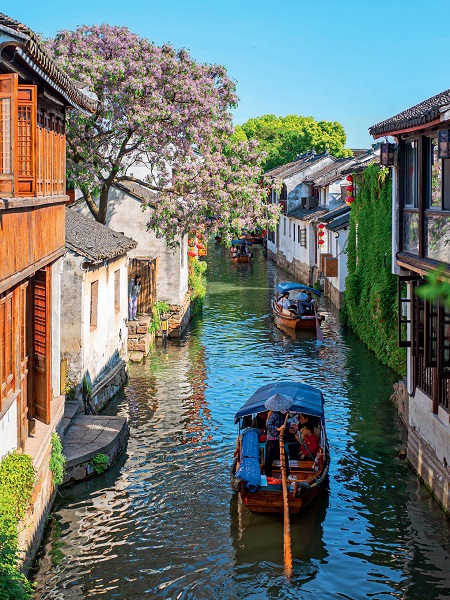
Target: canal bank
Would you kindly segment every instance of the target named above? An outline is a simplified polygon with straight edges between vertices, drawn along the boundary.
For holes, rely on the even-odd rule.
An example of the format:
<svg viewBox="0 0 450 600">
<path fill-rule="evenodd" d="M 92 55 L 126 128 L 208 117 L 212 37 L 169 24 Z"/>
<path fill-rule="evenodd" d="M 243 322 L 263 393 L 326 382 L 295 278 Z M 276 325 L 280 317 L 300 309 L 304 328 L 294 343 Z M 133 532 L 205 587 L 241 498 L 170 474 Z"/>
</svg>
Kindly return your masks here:
<svg viewBox="0 0 450 600">
<path fill-rule="evenodd" d="M 285 275 L 265 260 L 257 247 L 252 265 L 232 266 L 222 245 L 209 248 L 208 287 L 203 316 L 193 322 L 185 338 L 163 345 L 158 343 L 144 363 L 131 365 L 128 386 L 107 409 L 108 414 L 128 417 L 131 431 L 126 453 L 106 474 L 62 490 L 54 515 L 54 532 L 41 550 L 41 566 L 36 575 L 37 599 L 122 598 L 349 598 L 357 600 L 363 597 L 440 598 L 450 595 L 448 521 L 398 454 L 404 445 L 404 429 L 389 399 L 396 375 L 384 368 L 356 337 L 340 330 L 337 313 L 325 304 L 324 343 L 318 344 L 311 334 L 288 335 L 274 327 L 268 306 L 274 283 Z M 282 578 L 282 517 L 248 514 L 230 490 L 228 476 L 234 445 L 233 413 L 256 388 L 273 379 L 301 380 L 321 388 L 326 396 L 326 413 L 332 460 L 329 486 L 318 503 L 292 523 L 294 567 L 294 580 L 290 586 Z M 51 564 L 57 547 L 62 556 L 58 565 Z"/>
</svg>

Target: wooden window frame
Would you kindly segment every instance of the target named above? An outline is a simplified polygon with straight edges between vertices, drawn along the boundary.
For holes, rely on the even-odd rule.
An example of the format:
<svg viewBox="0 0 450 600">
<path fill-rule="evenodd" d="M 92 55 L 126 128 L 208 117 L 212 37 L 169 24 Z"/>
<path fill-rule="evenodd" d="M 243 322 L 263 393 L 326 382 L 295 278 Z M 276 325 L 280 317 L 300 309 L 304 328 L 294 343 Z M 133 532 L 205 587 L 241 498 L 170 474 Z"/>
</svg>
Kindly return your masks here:
<svg viewBox="0 0 450 600">
<path fill-rule="evenodd" d="M 120 310 L 120 277 L 121 271 L 122 270 L 118 269 L 114 271 L 114 304 L 115 312 L 119 312 Z"/>
<path fill-rule="evenodd" d="M 97 328 L 98 324 L 98 285 L 100 281 L 96 280 L 91 282 L 90 291 L 90 327 L 91 331 Z"/>
</svg>

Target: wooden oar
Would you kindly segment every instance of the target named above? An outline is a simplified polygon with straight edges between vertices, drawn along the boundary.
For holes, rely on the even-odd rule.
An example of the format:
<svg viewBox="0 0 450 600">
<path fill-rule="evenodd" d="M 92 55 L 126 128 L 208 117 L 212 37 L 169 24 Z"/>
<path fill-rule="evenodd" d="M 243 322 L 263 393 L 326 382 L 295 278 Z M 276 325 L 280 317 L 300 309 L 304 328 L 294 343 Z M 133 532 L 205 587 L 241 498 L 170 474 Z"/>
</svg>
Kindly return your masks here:
<svg viewBox="0 0 450 600">
<path fill-rule="evenodd" d="M 316 332 L 317 340 L 320 341 L 324 341 L 324 338 L 323 333 L 320 326 L 320 317 L 316 310 Z"/>
<path fill-rule="evenodd" d="M 290 413 L 286 413 L 286 417 L 284 423 L 284 427 L 281 429 L 279 438 L 280 448 L 280 463 L 282 478 L 283 501 L 284 509 L 284 568 L 285 574 L 288 579 L 292 578 L 293 571 L 292 554 L 291 541 L 289 508 L 287 484 L 286 465 L 286 457 L 284 443 L 284 430 Z"/>
</svg>

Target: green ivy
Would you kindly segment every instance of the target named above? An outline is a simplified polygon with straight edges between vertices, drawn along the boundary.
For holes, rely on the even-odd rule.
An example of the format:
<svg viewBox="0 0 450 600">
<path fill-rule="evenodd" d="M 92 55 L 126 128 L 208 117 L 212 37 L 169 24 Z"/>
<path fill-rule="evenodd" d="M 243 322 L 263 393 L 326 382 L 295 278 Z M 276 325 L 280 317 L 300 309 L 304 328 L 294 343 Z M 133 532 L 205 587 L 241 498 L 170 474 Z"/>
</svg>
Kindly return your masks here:
<svg viewBox="0 0 450 600">
<path fill-rule="evenodd" d="M 156 332 L 161 331 L 161 319 L 162 315 L 168 313 L 170 308 L 168 302 L 160 301 L 155 304 L 152 309 L 152 318 L 149 329 L 150 332 Z"/>
<path fill-rule="evenodd" d="M 90 464 L 93 466 L 94 470 L 97 474 L 101 474 L 107 470 L 109 461 L 109 457 L 107 455 L 100 453 L 99 453 L 91 459 Z"/>
<path fill-rule="evenodd" d="M 397 278 L 391 272 L 391 219 L 392 183 L 390 171 L 372 164 L 364 170 L 361 178 L 357 181 L 358 191 L 350 213 L 350 226 L 347 250 L 348 258 L 348 273 L 341 316 L 344 324 L 350 326 L 375 354 L 379 360 L 401 374 L 406 373 L 406 350 L 398 347 L 397 334 Z"/>
<path fill-rule="evenodd" d="M 0 463 L 0 600 L 25 600 L 31 598 L 33 593 L 33 586 L 19 570 L 18 527 L 19 521 L 23 519 L 30 504 L 34 487 L 35 473 L 31 456 L 16 451 L 7 455 Z"/>
<path fill-rule="evenodd" d="M 54 432 L 52 435 L 51 457 L 50 458 L 49 468 L 52 473 L 52 481 L 55 487 L 59 485 L 63 482 L 66 460 L 63 451 L 62 445 L 59 436 Z"/>
<path fill-rule="evenodd" d="M 202 310 L 206 292 L 205 279 L 204 275 L 207 269 L 207 263 L 203 261 L 199 261 L 197 257 L 189 257 L 189 268 L 188 285 L 191 296 L 190 300 L 191 302 L 191 311 L 192 315 L 199 314 Z"/>
</svg>

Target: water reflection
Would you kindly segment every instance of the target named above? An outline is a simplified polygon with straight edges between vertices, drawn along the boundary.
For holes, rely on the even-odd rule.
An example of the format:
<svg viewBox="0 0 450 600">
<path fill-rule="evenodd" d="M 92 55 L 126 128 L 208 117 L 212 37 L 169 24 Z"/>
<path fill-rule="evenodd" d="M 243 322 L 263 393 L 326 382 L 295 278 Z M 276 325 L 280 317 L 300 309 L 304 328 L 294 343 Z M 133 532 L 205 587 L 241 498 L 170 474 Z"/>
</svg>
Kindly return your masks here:
<svg viewBox="0 0 450 600">
<path fill-rule="evenodd" d="M 410 599 L 447 598 L 450 594 L 450 524 L 397 454 L 403 444 L 402 427 L 389 400 L 395 376 L 377 362 L 372 354 L 351 333 L 340 330 L 338 315 L 322 300 L 324 343 L 318 343 L 313 335 L 289 335 L 274 326 L 269 303 L 276 280 L 289 278 L 265 261 L 258 247 L 252 264 L 233 268 L 224 249 L 217 244 L 209 255 L 208 290 L 203 318 L 194 323 L 186 338 L 156 348 L 143 365 L 131 365 L 128 387 L 108 408 L 109 413 L 125 415 L 130 419 L 131 435 L 126 454 L 108 473 L 96 479 L 63 490 L 54 515 L 61 530 L 59 540 L 49 539 L 43 549 L 41 567 L 37 575 L 38 599 L 102 598 L 106 599 L 175 598 L 191 599 L 260 598 L 350 599 L 392 597 Z M 274 379 L 295 379 L 321 387 L 326 399 L 327 429 L 332 459 L 329 488 L 302 516 L 292 519 L 294 579 L 291 585 L 283 577 L 283 532 L 281 516 L 250 515 L 229 489 L 229 469 L 235 434 L 232 415 L 258 387 Z M 55 567 L 50 561 L 55 540 L 65 545 L 59 547 L 65 558 Z"/>
</svg>

